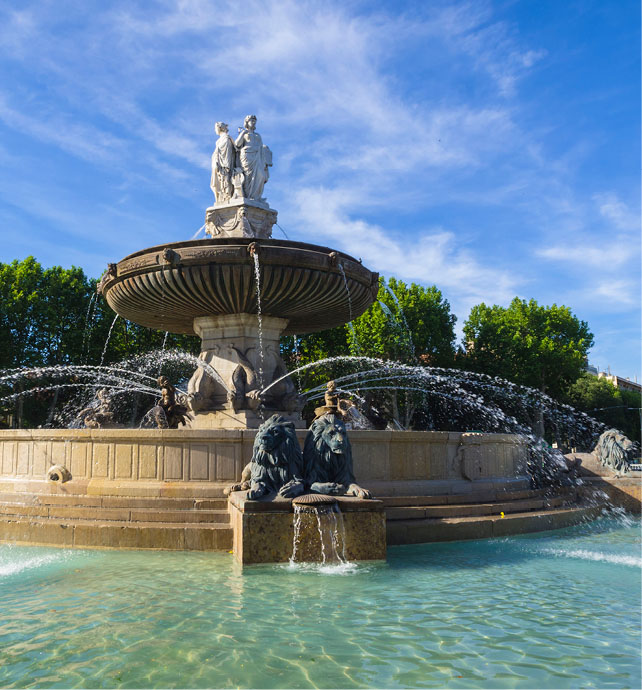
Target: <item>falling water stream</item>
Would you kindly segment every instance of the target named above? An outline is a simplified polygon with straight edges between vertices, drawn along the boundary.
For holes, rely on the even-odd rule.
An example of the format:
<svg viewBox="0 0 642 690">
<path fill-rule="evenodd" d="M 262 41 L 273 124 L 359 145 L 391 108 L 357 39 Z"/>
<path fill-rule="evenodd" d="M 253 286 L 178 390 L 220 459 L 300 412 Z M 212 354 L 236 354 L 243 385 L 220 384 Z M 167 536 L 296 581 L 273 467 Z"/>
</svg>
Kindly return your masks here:
<svg viewBox="0 0 642 690">
<path fill-rule="evenodd" d="M 114 318 L 110 327 L 105 343 L 101 357 L 100 363 L 101 367 L 103 364 L 107 349 L 112 333 L 114 327 L 116 322 L 119 317 L 118 313 Z"/>
<path fill-rule="evenodd" d="M 258 370 L 259 386 L 263 386 L 264 357 L 263 340 L 262 308 L 261 301 L 260 269 L 258 253 L 256 250 L 253 254 L 255 283 L 256 287 L 257 303 L 258 338 L 259 342 L 259 362 Z"/>
<path fill-rule="evenodd" d="M 293 505 L 294 511 L 293 523 L 294 531 L 292 556 L 289 563 L 292 568 L 305 563 L 317 563 L 321 567 L 334 566 L 345 567 L 351 565 L 346 556 L 346 534 L 343 516 L 337 503 L 316 505 Z M 313 547 L 317 541 L 314 535 L 315 526 L 318 534 L 318 550 Z"/>
<path fill-rule="evenodd" d="M 391 296 L 395 303 L 400 316 L 403 322 L 403 327 L 410 351 L 412 359 L 415 360 L 416 356 L 415 348 L 411 330 L 408 325 L 404 311 L 397 296 L 387 283 L 384 282 L 384 286 L 386 290 Z"/>
<path fill-rule="evenodd" d="M 92 307 L 96 301 L 97 296 L 97 292 L 93 292 L 91 296 L 88 306 L 85 318 L 85 325 L 83 333 L 81 355 L 82 359 L 86 364 L 88 357 L 90 329 L 91 331 L 90 320 L 92 313 Z"/>
<path fill-rule="evenodd" d="M 343 277 L 344 285 L 347 293 L 349 312 L 349 319 L 348 326 L 350 330 L 354 348 L 357 353 L 361 353 L 361 350 L 353 323 L 353 313 L 352 300 L 346 274 L 342 263 L 339 263 L 338 266 Z"/>
</svg>

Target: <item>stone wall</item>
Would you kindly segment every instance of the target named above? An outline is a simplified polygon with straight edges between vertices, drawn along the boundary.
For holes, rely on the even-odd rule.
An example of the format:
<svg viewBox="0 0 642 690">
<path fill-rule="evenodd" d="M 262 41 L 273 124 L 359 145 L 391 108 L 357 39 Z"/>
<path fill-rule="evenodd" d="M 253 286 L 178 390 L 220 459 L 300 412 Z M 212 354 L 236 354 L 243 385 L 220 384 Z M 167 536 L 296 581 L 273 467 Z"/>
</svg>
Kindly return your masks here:
<svg viewBox="0 0 642 690">
<path fill-rule="evenodd" d="M 146 482 L 214 483 L 222 486 L 238 479 L 244 466 L 251 456 L 254 430 L 0 430 L 0 480 L 43 480 L 48 467 L 57 464 L 65 465 L 71 472 L 74 480 L 104 484 L 111 482 Z M 473 480 L 511 479 L 525 476 L 525 447 L 517 436 L 502 434 L 469 434 L 439 432 L 351 431 L 355 474 L 360 484 L 380 490 L 383 485 L 396 485 L 395 493 L 407 493 L 415 482 L 469 483 Z M 306 431 L 300 431 L 299 436 L 302 444 Z"/>
</svg>

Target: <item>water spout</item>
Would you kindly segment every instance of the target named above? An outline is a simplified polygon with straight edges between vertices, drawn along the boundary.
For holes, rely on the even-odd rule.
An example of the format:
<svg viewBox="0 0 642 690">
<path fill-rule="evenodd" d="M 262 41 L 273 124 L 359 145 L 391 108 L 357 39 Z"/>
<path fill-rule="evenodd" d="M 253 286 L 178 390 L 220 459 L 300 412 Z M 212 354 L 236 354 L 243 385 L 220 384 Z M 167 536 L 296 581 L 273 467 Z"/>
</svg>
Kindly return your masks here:
<svg viewBox="0 0 642 690">
<path fill-rule="evenodd" d="M 264 360 L 263 337 L 262 311 L 261 298 L 260 269 L 258 251 L 252 251 L 252 256 L 254 264 L 254 272 L 257 300 L 257 311 L 258 329 L 259 351 L 258 376 L 260 388 L 263 386 L 264 378 Z"/>
<path fill-rule="evenodd" d="M 116 322 L 119 317 L 118 313 L 114 319 L 111 325 L 106 339 L 101 358 L 100 363 L 102 367 L 106 353 L 109 341 L 111 337 L 114 326 Z"/>
</svg>

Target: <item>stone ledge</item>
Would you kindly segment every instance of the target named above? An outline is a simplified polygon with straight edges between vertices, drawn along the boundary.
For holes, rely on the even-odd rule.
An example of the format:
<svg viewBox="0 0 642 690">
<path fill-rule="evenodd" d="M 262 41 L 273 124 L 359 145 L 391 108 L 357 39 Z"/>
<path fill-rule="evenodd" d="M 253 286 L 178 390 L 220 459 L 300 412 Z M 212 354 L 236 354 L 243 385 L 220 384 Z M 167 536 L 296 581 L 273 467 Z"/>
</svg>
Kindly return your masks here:
<svg viewBox="0 0 642 690">
<path fill-rule="evenodd" d="M 262 513 L 266 512 L 277 513 L 293 513 L 292 499 L 274 496 L 258 500 L 250 500 L 246 499 L 247 491 L 236 491 L 229 495 L 230 504 L 243 513 Z M 342 512 L 384 512 L 384 507 L 383 501 L 376 499 L 362 499 L 350 496 L 336 496 L 336 501 Z"/>
<path fill-rule="evenodd" d="M 27 519 L 0 519 L 0 542 L 22 545 L 42 545 L 63 547 L 103 549 L 205 550 L 229 550 L 232 546 L 232 528 L 228 525 L 195 523 L 188 525 L 183 524 L 98 522 L 91 520 L 80 520 L 65 524 L 58 519 L 31 520 Z"/>
<path fill-rule="evenodd" d="M 430 518 L 415 520 L 395 520 L 387 522 L 387 545 L 397 545 L 446 541 L 471 540 L 558 529 L 599 517 L 603 506 L 576 506 L 564 509 L 511 514 L 504 517 L 490 516 L 451 518 Z"/>
</svg>

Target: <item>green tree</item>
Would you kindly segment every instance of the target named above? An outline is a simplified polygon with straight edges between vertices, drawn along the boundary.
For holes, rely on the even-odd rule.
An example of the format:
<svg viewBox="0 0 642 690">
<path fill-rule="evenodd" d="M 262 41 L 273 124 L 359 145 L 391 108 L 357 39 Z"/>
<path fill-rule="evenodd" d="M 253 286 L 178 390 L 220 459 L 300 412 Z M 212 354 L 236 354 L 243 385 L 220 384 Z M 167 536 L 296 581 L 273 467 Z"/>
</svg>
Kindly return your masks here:
<svg viewBox="0 0 642 690">
<path fill-rule="evenodd" d="M 0 368 L 6 368 L 39 364 L 41 359 L 34 326 L 40 318 L 42 277 L 43 273 L 41 265 L 31 256 L 22 261 L 15 260 L 8 264 L 0 264 Z"/>
<path fill-rule="evenodd" d="M 393 277 L 386 282 L 384 278 L 379 278 L 379 290 L 377 299 L 366 312 L 354 321 L 354 337 L 348 337 L 351 354 L 360 354 L 414 364 L 419 363 L 447 367 L 453 364 L 455 352 L 455 336 L 454 329 L 456 318 L 450 311 L 449 303 L 435 286 L 425 287 L 413 283 L 409 285 Z"/>
<path fill-rule="evenodd" d="M 593 344 L 593 336 L 586 322 L 579 320 L 566 306 L 541 306 L 533 299 L 528 301 L 515 298 L 508 307 L 480 305 L 474 306 L 464 326 L 465 350 L 464 366 L 472 370 L 503 377 L 519 384 L 535 388 L 556 398 L 560 397 L 582 374 L 588 351 Z"/>
<path fill-rule="evenodd" d="M 449 366 L 453 363 L 455 352 L 454 324 L 457 318 L 450 313 L 450 306 L 436 287 L 423 287 L 416 284 L 409 285 L 392 277 L 388 282 L 380 278 L 378 298 L 369 309 L 352 323 L 322 332 L 297 337 L 296 344 L 292 336 L 282 339 L 281 348 L 288 367 L 292 370 L 299 366 L 327 358 L 350 354 L 414 364 Z M 400 398 L 395 391 L 369 391 L 365 397 L 378 408 L 388 408 L 389 414 L 409 425 L 417 406 L 424 400 L 422 396 L 406 392 Z M 354 371 L 355 364 L 340 360 L 330 366 L 309 369 L 294 377 L 304 391 L 321 385 L 330 378 L 335 378 Z M 309 405 L 308 413 L 318 402 Z"/>
<path fill-rule="evenodd" d="M 104 299 L 96 294 L 97 280 L 88 278 L 80 268 L 74 267 L 67 269 L 57 266 L 45 270 L 33 257 L 0 265 L 0 369 L 22 368 L 33 369 L 45 366 L 73 364 L 100 364 L 104 354 L 104 363 L 109 364 L 162 347 L 183 349 L 198 354 L 200 341 L 196 336 L 168 335 L 119 319 L 114 322 L 116 316 Z M 51 422 L 57 402 L 67 400 L 68 392 L 57 389 L 18 397 L 6 410 L 13 412 L 18 425 L 36 426 Z M 29 389 L 50 386 L 45 375 L 35 371 L 24 375 L 3 388 L 0 397 Z M 168 365 L 173 375 L 183 376 L 185 367 Z M 112 335 L 107 339 L 113 323 Z"/>
<path fill-rule="evenodd" d="M 563 401 L 582 411 L 586 412 L 591 416 L 609 426 L 619 429 L 632 440 L 640 441 L 640 416 L 639 409 L 641 405 L 640 395 L 630 391 L 619 390 L 608 380 L 585 373 L 571 385 L 563 397 Z"/>
</svg>

